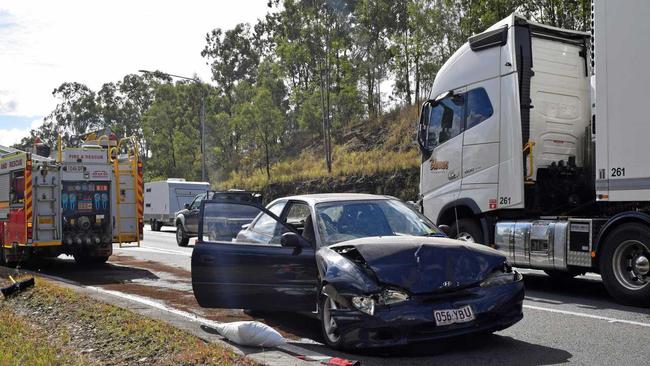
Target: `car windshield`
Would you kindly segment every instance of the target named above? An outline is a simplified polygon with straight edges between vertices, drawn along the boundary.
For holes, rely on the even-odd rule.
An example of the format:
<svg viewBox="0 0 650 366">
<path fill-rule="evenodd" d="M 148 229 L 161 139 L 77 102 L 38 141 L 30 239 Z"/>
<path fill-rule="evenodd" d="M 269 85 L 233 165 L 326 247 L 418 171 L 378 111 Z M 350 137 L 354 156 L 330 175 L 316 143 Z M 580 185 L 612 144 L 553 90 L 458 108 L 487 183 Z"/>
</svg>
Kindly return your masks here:
<svg viewBox="0 0 650 366">
<path fill-rule="evenodd" d="M 445 236 L 428 219 L 399 201 L 390 199 L 385 200 L 351 201 L 323 203 L 316 205 L 317 222 L 322 243 L 327 246 L 340 242 L 364 237 L 409 235 L 420 236 Z"/>
</svg>

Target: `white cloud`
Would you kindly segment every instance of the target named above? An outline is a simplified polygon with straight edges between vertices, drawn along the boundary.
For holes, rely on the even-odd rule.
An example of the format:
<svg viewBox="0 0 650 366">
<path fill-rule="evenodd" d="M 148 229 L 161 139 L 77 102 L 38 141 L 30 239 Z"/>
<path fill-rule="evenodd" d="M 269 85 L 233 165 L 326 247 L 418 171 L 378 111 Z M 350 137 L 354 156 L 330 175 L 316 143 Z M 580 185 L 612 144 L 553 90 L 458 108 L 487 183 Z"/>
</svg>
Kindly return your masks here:
<svg viewBox="0 0 650 366">
<path fill-rule="evenodd" d="M 104 1 L 70 0 L 53 1 L 49 0 L 3 0 L 0 6 L 0 78 L 6 94 L 1 101 L 13 103 L 3 113 L 19 116 L 48 115 L 57 102 L 51 95 L 53 89 L 65 81 L 77 81 L 97 90 L 105 82 L 116 81 L 128 73 L 135 73 L 140 69 L 156 69 L 182 75 L 197 74 L 206 80 L 210 78 L 209 69 L 200 53 L 205 44 L 205 34 L 216 27 L 228 29 L 241 22 L 253 23 L 268 12 L 267 0 L 210 1 L 190 0 L 182 1 L 143 1 L 121 0 Z"/>
<path fill-rule="evenodd" d="M 5 146 L 10 146 L 16 143 L 20 142 L 20 140 L 28 135 L 29 130 L 14 128 L 9 129 L 0 129 L 0 145 Z"/>
</svg>

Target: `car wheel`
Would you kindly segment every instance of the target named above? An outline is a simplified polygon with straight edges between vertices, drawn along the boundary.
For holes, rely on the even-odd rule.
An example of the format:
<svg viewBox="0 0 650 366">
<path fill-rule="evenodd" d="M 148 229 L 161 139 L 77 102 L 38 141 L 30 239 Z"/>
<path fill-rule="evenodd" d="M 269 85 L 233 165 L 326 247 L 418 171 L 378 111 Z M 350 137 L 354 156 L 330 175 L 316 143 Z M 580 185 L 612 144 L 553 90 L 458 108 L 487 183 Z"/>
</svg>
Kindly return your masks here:
<svg viewBox="0 0 650 366">
<path fill-rule="evenodd" d="M 331 311 L 338 308 L 338 305 L 326 295 L 322 295 L 321 298 L 320 308 L 321 314 L 320 318 L 323 337 L 327 346 L 334 349 L 342 349 L 342 342 L 336 322 L 331 315 Z"/>
<path fill-rule="evenodd" d="M 189 242 L 189 238 L 186 234 L 184 229 L 182 223 L 178 223 L 177 226 L 176 235 L 176 239 L 178 246 L 185 247 L 187 246 Z"/>
<path fill-rule="evenodd" d="M 630 223 L 622 225 L 611 232 L 605 240 L 600 259 L 600 269 L 603 282 L 608 292 L 619 301 L 630 304 L 647 305 L 650 301 L 650 228 L 644 225 L 636 223 Z"/>
<path fill-rule="evenodd" d="M 483 241 L 483 235 L 481 227 L 475 219 L 464 218 L 460 219 L 452 225 L 450 231 L 453 238 L 464 241 L 474 243 L 479 243 Z"/>
</svg>

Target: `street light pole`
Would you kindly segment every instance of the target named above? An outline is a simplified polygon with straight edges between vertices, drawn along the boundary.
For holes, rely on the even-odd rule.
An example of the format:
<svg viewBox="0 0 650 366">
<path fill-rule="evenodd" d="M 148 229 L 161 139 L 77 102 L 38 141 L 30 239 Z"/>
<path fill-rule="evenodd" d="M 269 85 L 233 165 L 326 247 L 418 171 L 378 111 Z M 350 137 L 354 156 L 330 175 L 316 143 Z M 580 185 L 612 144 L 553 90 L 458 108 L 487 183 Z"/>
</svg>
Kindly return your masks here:
<svg viewBox="0 0 650 366">
<path fill-rule="evenodd" d="M 206 164 L 205 141 L 205 93 L 201 84 L 201 114 L 200 118 L 201 136 L 201 152 L 202 158 L 201 173 L 202 181 L 205 182 L 206 178 L 205 174 L 206 174 L 205 168 Z"/>
<path fill-rule="evenodd" d="M 201 179 L 204 183 L 206 181 L 206 177 L 205 138 L 205 92 L 203 89 L 203 83 L 199 79 L 182 76 L 163 72 L 159 71 L 154 72 L 146 70 L 139 70 L 139 72 L 147 74 L 153 74 L 157 73 L 168 76 L 192 81 L 199 85 L 201 93 L 201 101 L 200 120 L 201 140 L 200 144 L 201 148 Z"/>
</svg>

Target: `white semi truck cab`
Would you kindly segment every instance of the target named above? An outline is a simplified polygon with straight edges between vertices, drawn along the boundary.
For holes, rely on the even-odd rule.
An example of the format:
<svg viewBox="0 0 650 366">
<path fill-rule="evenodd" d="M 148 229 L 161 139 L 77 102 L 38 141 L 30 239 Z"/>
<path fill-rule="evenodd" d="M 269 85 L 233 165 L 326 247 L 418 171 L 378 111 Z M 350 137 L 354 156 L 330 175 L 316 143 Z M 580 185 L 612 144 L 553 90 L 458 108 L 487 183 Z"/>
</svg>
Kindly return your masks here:
<svg viewBox="0 0 650 366">
<path fill-rule="evenodd" d="M 452 234 L 462 239 L 493 245 L 507 255 L 513 265 L 544 270 L 553 277 L 568 278 L 584 272 L 599 272 L 609 293 L 622 302 L 650 305 L 650 107 L 650 73 L 645 65 L 650 57 L 650 21 L 650 2 L 643 0 L 594 0 L 592 8 L 593 25 L 591 33 L 556 28 L 532 22 L 514 14 L 468 40 L 441 68 L 435 79 L 431 99 L 424 103 L 419 123 L 418 140 L 422 153 L 420 191 L 422 212 L 436 223 L 450 225 Z"/>
</svg>

